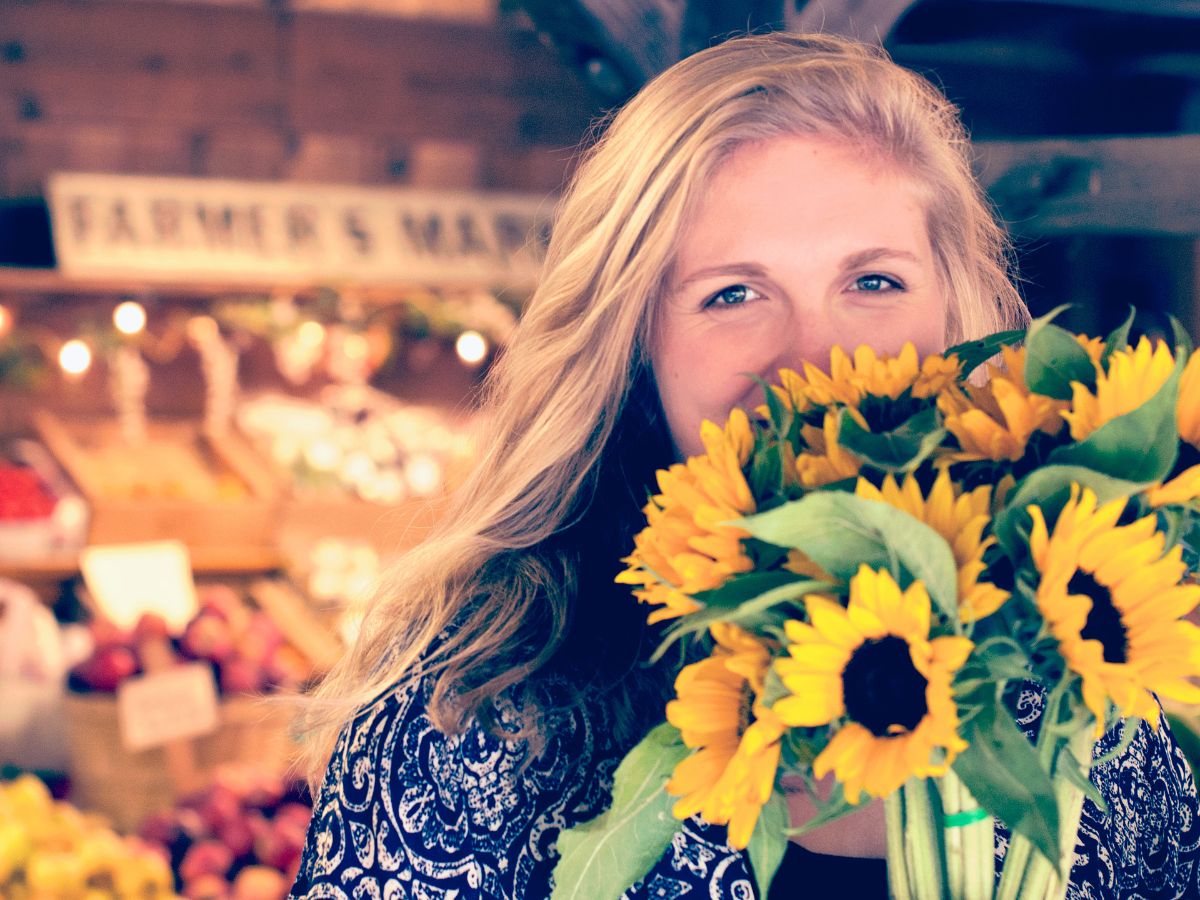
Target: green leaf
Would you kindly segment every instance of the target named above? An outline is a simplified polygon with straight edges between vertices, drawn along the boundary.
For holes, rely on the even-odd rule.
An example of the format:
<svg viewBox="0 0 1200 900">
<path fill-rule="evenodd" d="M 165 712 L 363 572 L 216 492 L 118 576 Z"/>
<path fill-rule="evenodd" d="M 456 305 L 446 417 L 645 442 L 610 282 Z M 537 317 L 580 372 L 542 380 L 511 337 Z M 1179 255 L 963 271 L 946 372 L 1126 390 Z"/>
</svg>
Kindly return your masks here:
<svg viewBox="0 0 1200 900">
<path fill-rule="evenodd" d="M 1018 329 L 995 333 L 982 339 L 964 342 L 950 347 L 942 354 L 946 357 L 956 355 L 962 364 L 961 378 L 965 378 L 979 366 L 997 354 L 1003 346 L 1017 344 L 1026 337 L 1026 329 Z"/>
<path fill-rule="evenodd" d="M 838 443 L 870 462 L 883 471 L 900 473 L 912 471 L 933 453 L 945 437 L 946 431 L 941 427 L 937 407 L 930 406 L 910 418 L 896 429 L 876 434 L 862 427 L 853 416 L 842 414 L 840 424 Z"/>
<path fill-rule="evenodd" d="M 1106 365 L 1109 358 L 1114 351 L 1126 349 L 1129 345 L 1129 335 L 1136 313 L 1136 308 L 1131 305 L 1126 320 L 1105 338 L 1105 348 L 1101 358 L 1102 362 Z"/>
<path fill-rule="evenodd" d="M 741 574 L 732 578 L 721 587 L 713 590 L 697 593 L 694 598 L 706 608 L 717 608 L 728 610 L 775 589 L 791 585 L 804 580 L 804 576 L 789 571 L 762 571 Z"/>
<path fill-rule="evenodd" d="M 1170 472 L 1178 455 L 1179 442 L 1176 415 L 1179 382 L 1186 359 L 1180 354 L 1171 376 L 1149 400 L 1135 410 L 1111 420 L 1094 431 L 1083 441 L 1056 449 L 1049 457 L 1048 463 L 1083 466 L 1114 477 L 1135 481 L 1150 482 L 1162 481 Z"/>
<path fill-rule="evenodd" d="M 733 584 L 740 586 L 735 596 L 750 596 L 730 605 L 726 605 L 735 592 L 729 591 L 724 603 L 711 605 L 680 619 L 669 630 L 666 636 L 651 658 L 651 662 L 657 662 L 671 645 L 687 635 L 706 632 L 710 624 L 717 621 L 726 621 L 750 628 L 768 623 L 771 618 L 768 614 L 775 607 L 819 590 L 827 590 L 834 586 L 822 581 L 810 580 L 788 572 L 750 573 L 733 579 Z M 757 589 L 760 593 L 752 594 Z"/>
<path fill-rule="evenodd" d="M 781 490 L 784 480 L 781 446 L 778 442 L 773 442 L 754 453 L 749 478 L 751 488 L 755 497 L 766 497 L 777 493 Z"/>
<path fill-rule="evenodd" d="M 1188 331 L 1176 317 L 1172 315 L 1170 319 L 1176 352 L 1182 355 L 1189 355 L 1194 352 L 1194 345 L 1191 337 Z"/>
<path fill-rule="evenodd" d="M 1023 834 L 1057 869 L 1059 816 L 1052 780 L 1041 765 L 1034 748 L 996 697 L 992 701 L 965 725 L 963 736 L 970 744 L 954 761 L 953 770 L 984 809 L 1003 822 L 1015 833 Z"/>
<path fill-rule="evenodd" d="M 1069 465 L 1049 465 L 1035 470 L 1023 478 L 1008 495 L 1005 506 L 994 518 L 993 530 L 1001 547 L 1015 565 L 1024 557 L 1027 545 L 1027 536 L 1031 521 L 1026 507 L 1036 505 L 1046 511 L 1049 522 L 1069 497 L 1070 485 L 1074 482 L 1095 491 L 1099 503 L 1103 504 L 1118 498 L 1130 496 L 1145 489 L 1149 483 L 1125 480 L 1108 476 L 1089 468 Z"/>
<path fill-rule="evenodd" d="M 953 619 L 957 616 L 957 571 L 951 549 L 945 540 L 933 529 L 900 510 L 883 503 L 864 499 L 845 492 L 821 491 L 790 502 L 770 511 L 733 522 L 759 539 L 781 546 L 799 548 L 828 573 L 843 581 L 849 581 L 863 563 L 876 569 L 889 567 L 893 554 L 912 578 L 921 580 L 934 603 L 943 613 Z"/>
<path fill-rule="evenodd" d="M 690 753 L 673 726 L 663 722 L 625 756 L 615 772 L 612 804 L 608 811 L 597 818 L 562 832 L 556 842 L 560 858 L 553 872 L 553 900 L 597 900 L 616 899 L 646 874 L 666 850 L 680 824 L 671 814 L 672 799 L 666 794 L 664 787 L 676 764 Z"/>
<path fill-rule="evenodd" d="M 996 636 L 979 643 L 972 654 L 972 660 L 982 665 L 987 671 L 992 682 L 1002 682 L 1030 677 L 1031 663 L 1024 648 L 1007 636 Z"/>
<path fill-rule="evenodd" d="M 757 888 L 757 897 L 768 898 L 770 885 L 785 854 L 788 842 L 787 831 L 789 821 L 786 797 L 776 790 L 763 808 L 747 848 L 747 852 Z"/>
<path fill-rule="evenodd" d="M 1050 320 L 1066 307 L 1059 307 L 1031 324 L 1026 342 L 1025 379 L 1030 391 L 1061 400 L 1069 400 L 1072 396 L 1071 382 L 1080 382 L 1090 387 L 1095 383 L 1096 374 L 1094 364 L 1086 351 L 1071 333 L 1060 327 L 1052 324 Z"/>
</svg>

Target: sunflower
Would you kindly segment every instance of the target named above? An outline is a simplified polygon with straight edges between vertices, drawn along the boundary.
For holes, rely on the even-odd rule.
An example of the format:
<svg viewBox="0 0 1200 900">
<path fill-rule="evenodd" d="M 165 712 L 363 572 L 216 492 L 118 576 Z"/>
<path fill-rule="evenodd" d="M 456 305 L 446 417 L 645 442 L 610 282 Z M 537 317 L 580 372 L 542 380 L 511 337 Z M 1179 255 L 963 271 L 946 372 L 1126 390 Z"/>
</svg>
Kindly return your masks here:
<svg viewBox="0 0 1200 900">
<path fill-rule="evenodd" d="M 785 727 L 759 700 L 771 659 L 769 646 L 732 624 L 718 621 L 709 627 L 716 644 L 711 656 L 682 670 L 675 682 L 677 698 L 666 705 L 667 720 L 680 730 L 684 743 L 697 751 L 677 764 L 666 790 L 679 798 L 672 812 L 679 820 L 698 814 L 711 824 L 728 824 L 728 842 L 737 849 L 746 848 L 762 808 L 772 795 L 780 754 L 780 739 Z"/>
<path fill-rule="evenodd" d="M 1178 428 L 1182 439 L 1200 449 L 1200 352 L 1194 352 L 1188 362 L 1181 377 L 1177 410 Z"/>
<path fill-rule="evenodd" d="M 1004 346 L 1001 351 L 1004 366 L 998 368 L 988 364 L 988 381 L 980 386 L 968 385 L 964 388 L 951 383 L 938 397 L 938 405 L 945 418 L 945 426 L 957 439 L 962 450 L 951 457 L 957 461 L 989 459 L 1014 461 L 1020 459 L 1032 434 L 1038 430 L 1054 435 L 1062 428 L 1061 414 L 1068 404 L 1031 392 L 1027 387 L 1024 376 L 1025 350 Z"/>
<path fill-rule="evenodd" d="M 753 563 L 740 543 L 749 533 L 724 523 L 755 512 L 756 505 L 743 471 L 754 448 L 754 437 L 745 411 L 734 409 L 724 429 L 705 420 L 700 433 L 707 452 L 658 473 L 659 491 L 644 508 L 648 524 L 635 538 L 634 552 L 623 560 L 629 567 L 617 576 L 617 582 L 637 586 L 633 593 L 640 600 L 658 607 L 648 616 L 651 623 L 697 611 L 701 605 L 689 595 L 719 587 L 733 574 L 753 570 Z"/>
<path fill-rule="evenodd" d="M 951 548 L 958 570 L 958 598 L 960 618 L 965 622 L 975 621 L 992 613 L 1008 599 L 1010 593 L 978 578 L 985 569 L 983 558 L 985 552 L 995 541 L 994 537 L 983 538 L 983 532 L 990 521 L 991 485 L 985 485 L 963 493 L 952 483 L 947 469 L 941 469 L 927 497 L 923 493 L 915 477 L 909 474 L 899 486 L 893 476 L 887 474 L 880 489 L 860 477 L 855 492 L 857 496 L 896 507 L 930 527 L 944 538 Z"/>
<path fill-rule="evenodd" d="M 1161 341 L 1153 345 L 1143 336 L 1135 348 L 1114 351 L 1109 358 L 1106 372 L 1098 363 L 1095 393 L 1079 382 L 1072 382 L 1073 396 L 1069 410 L 1064 410 L 1060 415 L 1070 423 L 1071 437 L 1080 442 L 1102 425 L 1143 405 L 1163 386 L 1174 370 L 1175 360 L 1167 344 Z"/>
<path fill-rule="evenodd" d="M 1157 725 L 1159 707 L 1151 691 L 1189 703 L 1200 702 L 1200 689 L 1186 679 L 1200 674 L 1200 627 L 1180 619 L 1200 604 L 1200 585 L 1180 584 L 1187 571 L 1178 546 L 1163 554 L 1165 536 L 1156 530 L 1154 514 L 1122 527 L 1116 524 L 1126 504 L 1123 498 L 1099 507 L 1094 492 L 1075 486 L 1051 533 L 1039 506 L 1027 507 L 1034 522 L 1030 537 L 1031 554 L 1040 576 L 1035 600 L 1059 644 L 1060 652 L 1069 670 L 1081 676 L 1083 701 L 1095 716 L 1098 735 L 1103 733 L 1107 699 L 1111 699 L 1123 716 L 1133 715 Z"/>
<path fill-rule="evenodd" d="M 794 465 L 796 474 L 801 485 L 806 488 L 814 488 L 857 476 L 863 463 L 859 457 L 842 448 L 838 440 L 839 426 L 838 412 L 828 409 L 823 416 L 823 427 L 819 429 L 809 425 L 802 426 L 802 435 L 809 450 L 797 454 Z"/>
<path fill-rule="evenodd" d="M 805 599 L 811 624 L 790 620 L 785 625 L 790 657 L 776 662 L 776 670 L 791 694 L 774 703 L 773 710 L 785 726 L 817 727 L 844 721 L 812 766 L 817 779 L 832 771 L 843 785 L 847 801 L 857 804 L 863 791 L 874 797 L 887 796 L 911 776 L 941 775 L 967 745 L 958 733 L 959 719 L 950 684 L 974 647 L 969 639 L 953 636 L 930 638 L 931 601 L 919 580 L 903 592 L 887 571 L 875 571 L 864 565 L 851 580 L 848 608 L 814 594 Z"/>
<path fill-rule="evenodd" d="M 779 385 L 771 385 L 770 389 L 786 408 L 802 413 L 809 409 L 811 405 L 807 393 L 807 383 L 803 377 L 793 369 L 779 369 Z M 756 411 L 765 418 L 768 414 L 768 408 L 764 405 Z"/>
<path fill-rule="evenodd" d="M 933 396 L 958 377 L 962 367 L 956 357 L 930 356 L 920 362 L 915 346 L 907 341 L 896 356 L 878 355 L 870 346 L 862 345 L 855 350 L 852 360 L 840 347 L 832 348 L 828 375 L 810 363 L 804 363 L 804 393 L 812 404 L 828 406 L 837 402 L 856 408 L 865 396 L 897 400 L 906 392 L 919 399 Z"/>
<path fill-rule="evenodd" d="M 1166 505 L 1185 505 L 1200 497 L 1200 464 L 1187 469 L 1170 481 L 1149 490 L 1146 495 L 1151 505 L 1155 508 Z"/>
</svg>

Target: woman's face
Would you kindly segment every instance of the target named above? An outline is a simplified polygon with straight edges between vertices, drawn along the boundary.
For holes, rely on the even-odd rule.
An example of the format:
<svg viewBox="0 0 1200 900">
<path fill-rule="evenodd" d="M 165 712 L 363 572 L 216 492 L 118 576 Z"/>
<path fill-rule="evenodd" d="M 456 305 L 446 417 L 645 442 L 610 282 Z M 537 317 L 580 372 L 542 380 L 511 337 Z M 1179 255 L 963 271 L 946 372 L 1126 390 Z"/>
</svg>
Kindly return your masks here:
<svg viewBox="0 0 1200 900">
<path fill-rule="evenodd" d="M 805 136 L 775 138 L 741 147 L 719 168 L 684 233 L 657 320 L 652 357 L 654 373 L 675 446 L 682 457 L 701 453 L 700 424 L 706 418 L 721 424 L 733 406 L 751 409 L 762 402 L 761 390 L 748 375 L 774 380 L 780 367 L 799 369 L 805 360 L 827 370 L 831 347 L 839 344 L 849 351 L 863 342 L 882 352 L 896 352 L 908 340 L 924 355 L 945 348 L 946 310 L 917 186 L 898 171 L 840 144 Z"/>
</svg>

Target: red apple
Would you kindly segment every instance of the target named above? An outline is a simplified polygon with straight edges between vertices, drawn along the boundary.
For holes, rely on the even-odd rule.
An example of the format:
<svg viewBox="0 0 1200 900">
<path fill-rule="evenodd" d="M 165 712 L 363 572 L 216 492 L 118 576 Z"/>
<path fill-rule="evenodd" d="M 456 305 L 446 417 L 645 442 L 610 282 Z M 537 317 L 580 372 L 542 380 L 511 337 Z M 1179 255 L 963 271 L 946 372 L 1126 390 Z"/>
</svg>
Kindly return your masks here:
<svg viewBox="0 0 1200 900">
<path fill-rule="evenodd" d="M 179 867 L 179 875 L 185 884 L 190 883 L 206 875 L 214 875 L 223 879 L 233 863 L 233 855 L 228 847 L 216 840 L 209 839 L 193 844 L 184 856 Z"/>
<path fill-rule="evenodd" d="M 221 662 L 219 671 L 221 691 L 226 694 L 243 693 L 257 693 L 264 688 L 266 683 L 265 674 L 257 663 L 238 657 L 234 657 Z"/>
<path fill-rule="evenodd" d="M 278 774 L 265 770 L 260 770 L 255 773 L 254 781 L 250 789 L 244 797 L 244 801 L 248 806 L 260 809 L 271 809 L 278 805 L 286 793 L 286 788 L 283 780 Z"/>
<path fill-rule="evenodd" d="M 289 802 L 281 805 L 276 811 L 273 821 L 278 824 L 286 822 L 299 827 L 301 833 L 306 832 L 313 810 L 305 804 L 296 802 Z"/>
<path fill-rule="evenodd" d="M 183 894 L 189 900 L 230 900 L 229 885 L 223 877 L 209 874 L 200 876 L 191 880 L 185 880 Z"/>
<path fill-rule="evenodd" d="M 234 640 L 229 624 L 218 615 L 202 613 L 187 624 L 179 646 L 186 654 L 195 659 L 206 660 L 220 663 L 232 657 L 234 653 Z"/>
<path fill-rule="evenodd" d="M 217 832 L 217 838 L 229 848 L 235 859 L 239 859 L 248 855 L 254 850 L 254 834 L 248 822 L 243 815 L 223 823 Z"/>
<path fill-rule="evenodd" d="M 145 841 L 167 848 L 171 847 L 183 832 L 175 812 L 168 810 L 159 810 L 148 815 L 142 822 L 137 834 Z"/>
<path fill-rule="evenodd" d="M 129 631 L 102 617 L 97 617 L 88 624 L 96 649 L 115 645 L 128 646 L 132 643 L 132 636 Z"/>
<path fill-rule="evenodd" d="M 256 611 L 251 616 L 245 630 L 235 639 L 239 655 L 262 665 L 275 649 L 283 643 L 282 633 L 269 615 L 261 611 Z"/>
<path fill-rule="evenodd" d="M 295 840 L 295 835 L 287 829 L 281 830 L 272 826 L 259 831 L 255 840 L 255 855 L 262 864 L 272 867 L 282 872 L 288 870 L 300 856 L 303 848 L 304 835 L 301 831 L 299 843 Z"/>
<path fill-rule="evenodd" d="M 284 900 L 293 881 L 288 881 L 283 873 L 265 866 L 256 865 L 246 867 L 238 875 L 233 884 L 232 900 Z"/>
<path fill-rule="evenodd" d="M 76 669 L 75 673 L 87 686 L 96 691 L 113 692 L 123 680 L 137 673 L 139 667 L 136 657 L 129 647 L 118 645 L 107 645 L 99 648 L 95 654 Z"/>
<path fill-rule="evenodd" d="M 240 798 L 227 786 L 215 783 L 205 794 L 201 803 L 196 807 L 210 834 L 218 836 L 221 828 L 227 823 L 241 817 L 242 813 Z"/>
</svg>

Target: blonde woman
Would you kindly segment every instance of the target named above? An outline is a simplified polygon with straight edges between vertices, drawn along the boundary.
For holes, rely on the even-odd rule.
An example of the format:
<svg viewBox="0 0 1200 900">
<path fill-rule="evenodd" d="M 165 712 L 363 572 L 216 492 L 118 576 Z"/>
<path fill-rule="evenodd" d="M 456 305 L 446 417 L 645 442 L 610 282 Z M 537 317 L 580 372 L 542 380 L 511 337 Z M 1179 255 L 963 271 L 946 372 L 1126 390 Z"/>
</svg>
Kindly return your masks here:
<svg viewBox="0 0 1200 900">
<path fill-rule="evenodd" d="M 542 282 L 489 385 L 489 426 L 474 473 L 436 535 L 405 558 L 378 595 L 358 643 L 324 683 L 309 710 L 310 763 L 319 793 L 294 897 L 547 897 L 560 832 L 605 810 L 617 761 L 660 716 L 675 672 L 643 663 L 653 642 L 642 610 L 613 579 L 636 531 L 655 470 L 699 449 L 699 424 L 760 400 L 749 374 L 771 378 L 780 367 L 827 359 L 831 345 L 868 342 L 887 352 L 912 339 L 923 352 L 1023 322 L 1027 315 L 1007 275 L 1003 239 L 970 172 L 968 146 L 954 109 L 928 83 L 869 48 L 831 37 L 772 35 L 736 39 L 686 59 L 658 78 L 617 114 L 588 153 L 560 206 Z M 1125 755 L 1093 772 L 1109 811 L 1087 805 L 1073 880 L 1078 896 L 1182 896 L 1195 889 L 1200 820 L 1187 766 L 1164 729 L 1142 731 Z M 826 881 L 847 897 L 886 893 L 882 817 L 870 806 L 794 844 L 775 883 L 817 897 Z M 631 897 L 751 897 L 753 881 L 746 856 L 727 847 L 722 828 L 691 820 Z M 1019 698 L 1028 727 L 1037 727 L 1038 696 Z M 811 814 L 797 793 L 791 816 L 798 822 Z"/>
</svg>

